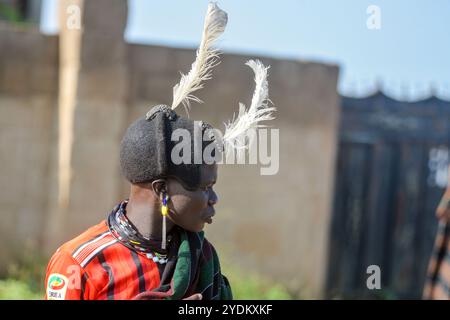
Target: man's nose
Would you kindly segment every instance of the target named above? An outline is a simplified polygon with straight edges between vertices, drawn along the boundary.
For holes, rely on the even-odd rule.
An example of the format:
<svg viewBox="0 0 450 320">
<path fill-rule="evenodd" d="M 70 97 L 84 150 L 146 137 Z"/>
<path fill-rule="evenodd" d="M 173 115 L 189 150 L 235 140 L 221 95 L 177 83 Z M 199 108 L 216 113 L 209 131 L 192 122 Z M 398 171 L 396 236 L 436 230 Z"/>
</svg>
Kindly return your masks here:
<svg viewBox="0 0 450 320">
<path fill-rule="evenodd" d="M 218 201 L 218 197 L 216 193 L 213 191 L 211 191 L 208 201 L 208 203 L 211 207 L 212 206 L 216 205 Z"/>
</svg>

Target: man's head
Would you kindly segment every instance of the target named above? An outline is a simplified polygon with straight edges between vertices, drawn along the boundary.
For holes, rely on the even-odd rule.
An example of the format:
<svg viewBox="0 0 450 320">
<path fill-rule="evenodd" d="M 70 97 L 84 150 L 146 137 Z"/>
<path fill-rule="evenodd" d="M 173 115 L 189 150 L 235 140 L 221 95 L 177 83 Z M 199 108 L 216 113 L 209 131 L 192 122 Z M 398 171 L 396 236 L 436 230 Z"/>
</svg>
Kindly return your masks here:
<svg viewBox="0 0 450 320">
<path fill-rule="evenodd" d="M 203 137 L 204 131 L 211 128 L 208 124 L 195 128 L 198 124 L 191 120 L 180 117 L 167 106 L 156 106 L 150 110 L 146 117 L 137 120 L 128 128 L 122 140 L 120 154 L 120 161 L 123 174 L 132 185 L 132 192 L 144 192 L 146 198 L 150 197 L 148 205 L 154 204 L 160 207 L 164 195 L 168 195 L 169 218 L 172 222 L 189 231 L 197 232 L 203 229 L 205 223 L 210 223 L 215 212 L 213 207 L 218 199 L 212 188 L 217 179 L 217 164 L 207 164 L 201 156 L 201 163 L 174 163 L 171 153 L 178 141 L 172 141 L 172 133 L 176 130 L 184 130 L 194 136 L 194 130 L 199 130 Z M 193 161 L 195 152 L 200 152 L 202 157 L 205 149 L 212 141 L 200 142 L 201 148 L 196 148 L 192 138 L 187 149 Z"/>
</svg>

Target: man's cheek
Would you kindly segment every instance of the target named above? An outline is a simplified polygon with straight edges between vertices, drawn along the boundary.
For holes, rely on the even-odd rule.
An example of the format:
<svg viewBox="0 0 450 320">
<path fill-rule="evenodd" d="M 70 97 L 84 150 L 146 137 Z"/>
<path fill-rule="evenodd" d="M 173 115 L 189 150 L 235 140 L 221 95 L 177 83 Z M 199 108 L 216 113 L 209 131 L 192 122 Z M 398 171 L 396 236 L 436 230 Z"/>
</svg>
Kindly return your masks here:
<svg viewBox="0 0 450 320">
<path fill-rule="evenodd" d="M 204 197 L 203 195 L 197 199 L 196 204 L 196 210 L 198 214 L 199 214 L 207 208 L 208 204 L 208 202 L 207 197 Z"/>
<path fill-rule="evenodd" d="M 183 196 L 180 196 L 172 199 L 173 208 L 176 214 L 180 216 L 185 214 L 186 212 L 189 208 L 189 199 Z"/>
</svg>

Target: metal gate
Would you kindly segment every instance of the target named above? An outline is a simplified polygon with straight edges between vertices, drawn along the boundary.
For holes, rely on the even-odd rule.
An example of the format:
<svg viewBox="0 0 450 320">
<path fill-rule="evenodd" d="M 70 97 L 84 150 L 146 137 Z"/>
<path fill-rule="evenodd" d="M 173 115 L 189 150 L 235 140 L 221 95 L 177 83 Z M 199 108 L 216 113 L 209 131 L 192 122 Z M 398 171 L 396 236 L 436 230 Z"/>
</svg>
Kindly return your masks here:
<svg viewBox="0 0 450 320">
<path fill-rule="evenodd" d="M 371 96 L 360 99 L 343 97 L 337 165 L 327 285 L 328 298 L 420 298 L 425 280 L 427 267 L 434 241 L 437 223 L 435 209 L 445 188 L 447 181 L 448 149 L 450 142 L 450 103 L 434 97 L 416 102 L 403 102 L 394 100 L 379 92 Z M 371 264 L 380 267 L 381 289 L 368 290 L 367 280 L 370 275 L 366 270 Z"/>
</svg>

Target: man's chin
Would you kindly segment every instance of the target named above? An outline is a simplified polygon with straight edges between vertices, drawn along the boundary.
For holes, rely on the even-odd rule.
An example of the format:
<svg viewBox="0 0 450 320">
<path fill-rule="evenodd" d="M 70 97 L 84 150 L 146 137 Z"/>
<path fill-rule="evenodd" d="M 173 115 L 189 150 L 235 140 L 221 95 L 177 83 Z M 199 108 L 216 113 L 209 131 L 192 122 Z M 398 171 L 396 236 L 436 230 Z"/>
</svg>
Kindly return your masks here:
<svg viewBox="0 0 450 320">
<path fill-rule="evenodd" d="M 204 222 L 202 222 L 200 226 L 197 228 L 195 232 L 200 232 L 204 230 L 206 223 Z"/>
<path fill-rule="evenodd" d="M 192 232 L 197 233 L 203 231 L 204 228 L 206 223 L 207 222 L 203 221 L 194 227 L 189 226 L 189 227 L 180 226 L 180 227 L 189 232 Z"/>
</svg>

